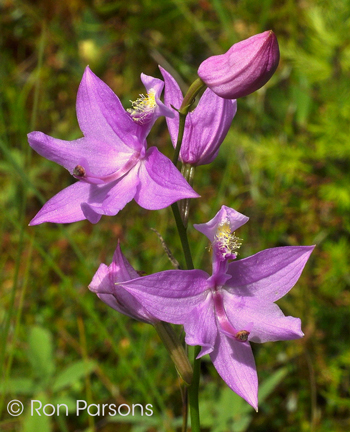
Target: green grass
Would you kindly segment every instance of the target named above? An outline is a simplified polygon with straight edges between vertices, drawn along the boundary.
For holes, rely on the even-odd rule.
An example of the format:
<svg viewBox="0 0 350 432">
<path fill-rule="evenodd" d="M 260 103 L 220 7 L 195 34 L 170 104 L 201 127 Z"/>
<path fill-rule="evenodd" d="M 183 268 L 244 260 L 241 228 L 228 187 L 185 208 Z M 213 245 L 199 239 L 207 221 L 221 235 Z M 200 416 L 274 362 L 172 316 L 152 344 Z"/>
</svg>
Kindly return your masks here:
<svg viewBox="0 0 350 432">
<path fill-rule="evenodd" d="M 2 211 L 0 221 L 1 250 L 0 355 L 1 374 L 0 429 L 6 431 L 34 430 L 72 430 L 169 431 L 180 430 L 176 419 L 181 415 L 181 397 L 176 373 L 152 327 L 138 323 L 107 308 L 86 288 L 101 262 L 109 264 L 118 239 L 127 258 L 137 270 L 149 273 L 171 268 L 155 233 L 150 228 L 157 228 L 179 261 L 183 260 L 170 208 L 157 212 L 145 211 L 132 202 L 115 217 L 103 217 L 96 226 L 86 221 L 64 226 L 48 224 L 28 228 L 28 223 L 46 200 L 73 181 L 64 169 L 31 152 L 25 134 L 36 129 L 67 141 L 81 136 L 74 111 L 77 89 L 86 64 L 115 90 L 126 108 L 144 91 L 139 78 L 141 72 L 160 77 L 157 64 L 176 74 L 184 88 L 195 79 L 198 65 L 208 56 L 226 51 L 233 43 L 271 27 L 276 32 L 281 48 L 281 63 L 274 77 L 261 91 L 238 101 L 238 112 L 217 159 L 209 166 L 197 169 L 194 186 L 201 195 L 191 206 L 191 223 L 207 222 L 224 203 L 249 216 L 251 221 L 237 233 L 244 240 L 240 258 L 263 249 L 283 245 L 318 245 L 296 287 L 278 303 L 286 314 L 301 317 L 305 336 L 302 340 L 253 345 L 260 381 L 274 386 L 264 399 L 258 414 L 232 409 L 230 404 L 240 406 L 234 395 L 230 395 L 210 362 L 203 361 L 201 391 L 204 406 L 211 407 L 219 400 L 225 401 L 222 410 L 208 409 L 205 421 L 206 431 L 213 430 L 218 415 L 225 432 L 249 426 L 249 431 L 342 431 L 350 429 L 349 381 L 350 377 L 349 334 L 350 143 L 349 136 L 350 7 L 347 1 L 307 0 L 303 2 L 210 0 L 196 1 L 84 1 L 36 2 L 7 0 L 1 5 L 0 120 L 0 200 Z M 55 367 L 48 379 L 55 383 L 61 372 L 80 360 L 97 366 L 58 394 L 61 398 L 84 399 L 93 403 L 152 403 L 155 409 L 153 420 L 104 424 L 98 416 L 70 417 L 37 427 L 26 417 L 11 418 L 6 412 L 7 402 L 18 397 L 27 404 L 39 390 L 20 391 L 10 385 L 14 378 L 37 379 L 32 366 L 30 335 L 37 328 L 45 328 L 50 336 L 39 351 L 50 345 Z M 190 227 L 189 234 L 196 267 L 211 271 L 205 238 Z M 148 139 L 149 145 L 156 145 L 169 156 L 172 152 L 164 120 L 158 120 Z M 49 385 L 44 390 L 50 404 L 55 396 Z M 282 370 L 281 379 L 268 381 Z"/>
</svg>

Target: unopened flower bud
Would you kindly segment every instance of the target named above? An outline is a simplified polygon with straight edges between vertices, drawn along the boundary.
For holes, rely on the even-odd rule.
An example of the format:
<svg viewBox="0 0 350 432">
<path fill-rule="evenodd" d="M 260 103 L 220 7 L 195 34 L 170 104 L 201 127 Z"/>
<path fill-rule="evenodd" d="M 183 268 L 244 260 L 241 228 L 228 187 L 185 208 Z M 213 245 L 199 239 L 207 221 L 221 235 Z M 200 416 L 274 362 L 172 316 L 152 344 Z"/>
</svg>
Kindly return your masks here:
<svg viewBox="0 0 350 432">
<path fill-rule="evenodd" d="M 207 86 L 215 93 L 219 96 L 226 99 L 235 99 L 246 96 L 262 87 L 270 79 L 277 68 L 279 61 L 280 54 L 277 39 L 274 33 L 270 30 L 253 36 L 247 39 L 235 44 L 224 54 L 210 57 L 200 64 L 198 71 L 198 75 Z"/>
</svg>

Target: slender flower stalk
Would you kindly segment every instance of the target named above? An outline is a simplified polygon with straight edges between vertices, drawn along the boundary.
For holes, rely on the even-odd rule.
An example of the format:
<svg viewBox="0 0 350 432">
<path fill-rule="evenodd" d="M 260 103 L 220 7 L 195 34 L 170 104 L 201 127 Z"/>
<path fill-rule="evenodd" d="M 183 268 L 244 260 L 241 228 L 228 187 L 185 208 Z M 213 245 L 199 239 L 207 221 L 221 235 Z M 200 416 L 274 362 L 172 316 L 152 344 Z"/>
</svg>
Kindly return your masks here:
<svg viewBox="0 0 350 432">
<path fill-rule="evenodd" d="M 204 83 L 198 78 L 190 87 L 182 101 L 179 111 L 179 117 L 178 132 L 176 140 L 176 144 L 173 158 L 173 162 L 176 167 L 178 160 L 184 135 L 186 118 L 190 109 L 193 104 L 198 93 L 203 89 Z M 188 401 L 190 405 L 191 426 L 192 432 L 200 432 L 199 403 L 198 399 L 199 395 L 200 363 L 200 359 L 198 359 L 196 354 L 193 363 L 193 374 L 191 384 L 188 390 Z M 193 262 L 187 235 L 187 228 L 186 217 L 182 211 L 181 215 L 178 204 L 174 203 L 172 207 L 173 214 L 176 222 L 177 228 L 182 245 L 186 261 L 186 266 L 188 270 L 194 269 Z M 187 389 L 185 389 L 185 403 L 187 403 Z M 183 413 L 187 413 L 186 409 Z M 192 170 L 192 175 L 195 173 Z"/>
<path fill-rule="evenodd" d="M 190 199 L 187 199 L 187 198 L 182 200 L 178 203 L 181 216 L 185 228 L 187 228 L 189 216 Z M 195 172 L 195 166 L 193 166 L 189 164 L 183 164 L 182 167 L 181 172 L 184 177 L 191 187 L 193 187 L 194 178 Z"/>
</svg>

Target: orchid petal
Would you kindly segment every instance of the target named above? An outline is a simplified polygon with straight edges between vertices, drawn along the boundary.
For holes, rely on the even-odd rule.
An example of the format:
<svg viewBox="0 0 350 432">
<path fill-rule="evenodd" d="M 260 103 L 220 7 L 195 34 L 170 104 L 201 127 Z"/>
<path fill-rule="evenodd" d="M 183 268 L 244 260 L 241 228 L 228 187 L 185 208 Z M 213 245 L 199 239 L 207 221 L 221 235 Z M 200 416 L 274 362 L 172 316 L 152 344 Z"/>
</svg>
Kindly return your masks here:
<svg viewBox="0 0 350 432">
<path fill-rule="evenodd" d="M 195 166 L 207 164 L 211 163 L 217 155 L 220 145 L 226 136 L 237 109 L 237 104 L 235 100 L 230 100 L 219 97 L 208 88 L 204 93 L 194 111 L 188 113 L 186 119 L 180 154 L 181 161 Z M 160 69 L 165 81 L 165 94 L 164 98 L 166 105 L 179 109 L 183 100 L 182 92 L 175 79 L 167 71 L 160 67 Z M 174 109 L 175 117 L 166 119 L 173 146 L 176 147 L 179 125 L 179 113 Z"/>
<path fill-rule="evenodd" d="M 108 193 L 106 193 L 102 202 L 96 203 L 93 202 L 89 203 L 84 203 L 83 207 L 84 211 L 89 208 L 98 214 L 112 216 L 116 215 L 129 202 L 134 198 L 139 182 L 138 174 L 139 164 L 138 164 L 125 175 L 121 178 L 111 184 Z"/>
<path fill-rule="evenodd" d="M 86 163 L 90 171 L 92 171 L 95 175 L 104 176 L 121 168 L 128 162 L 132 155 L 127 147 L 128 152 L 120 153 L 116 147 L 103 140 L 96 140 L 93 138 L 82 138 L 71 141 L 62 140 L 51 137 L 41 132 L 34 131 L 28 134 L 28 140 L 31 147 L 42 156 L 63 166 L 72 174 L 76 166 L 80 164 L 86 168 Z"/>
<path fill-rule="evenodd" d="M 186 271 L 176 270 L 170 270 L 158 273 L 121 283 L 122 287 L 139 300 L 140 303 L 155 317 L 159 319 L 170 323 L 177 324 L 187 321 L 186 318 L 191 311 L 205 299 L 206 282 L 208 275 L 204 272 L 200 270 L 190 270 Z"/>
<path fill-rule="evenodd" d="M 167 117 L 172 118 L 174 117 L 174 113 L 172 109 L 167 107 L 160 99 L 160 96 L 164 87 L 164 82 L 160 79 L 149 76 L 142 73 L 141 76 L 141 80 L 144 85 L 148 94 L 151 89 L 155 92 L 155 99 L 157 104 L 153 123 L 158 117 L 163 116 Z"/>
<path fill-rule="evenodd" d="M 123 107 L 119 99 L 112 90 L 87 67 L 84 74 L 78 90 L 76 110 L 80 128 L 85 137 L 108 143 L 116 148 L 120 152 L 128 152 L 135 150 L 139 151 L 144 146 L 144 142 L 140 142 L 139 136 L 140 130 L 139 125 L 133 122 L 130 116 Z M 124 137 L 127 136 L 127 141 Z"/>
<path fill-rule="evenodd" d="M 131 265 L 124 255 L 121 250 L 119 240 L 117 247 L 114 253 L 112 262 L 109 267 L 114 279 L 113 278 L 113 283 L 130 280 L 132 279 L 139 278 L 139 275 L 135 269 Z"/>
<path fill-rule="evenodd" d="M 247 330 L 250 332 L 249 341 L 261 343 L 272 341 L 297 339 L 305 336 L 301 330 L 301 323 L 300 319 L 289 316 L 285 316 L 281 310 L 276 304 L 269 302 L 263 297 L 260 300 L 255 297 L 241 297 L 231 294 L 225 290 L 223 290 L 225 310 L 228 317 L 233 326 L 239 330 Z"/>
<path fill-rule="evenodd" d="M 298 280 L 309 257 L 315 246 L 287 246 L 267 249 L 247 258 L 231 262 L 228 267 L 227 273 L 233 277 L 226 282 L 226 288 L 232 293 L 238 296 L 252 296 L 262 298 L 265 300 L 274 302 L 288 293 Z"/>
<path fill-rule="evenodd" d="M 138 320 L 150 323 L 153 319 L 146 309 L 129 293 L 119 285 L 116 288 L 116 283 L 133 278 L 140 277 L 123 255 L 121 251 L 119 243 L 113 257 L 113 261 L 108 268 L 105 264 L 101 264 L 89 285 L 89 289 L 97 294 L 100 299 L 109 306 L 119 312 Z"/>
<path fill-rule="evenodd" d="M 81 207 L 81 202 L 87 201 L 93 197 L 98 198 L 106 195 L 105 187 L 101 189 L 97 186 L 78 181 L 64 189 L 57 194 L 48 201 L 31 221 L 29 225 L 36 225 L 44 222 L 63 223 L 69 223 L 82 220 L 86 218 Z M 97 215 L 97 219 L 95 223 L 101 218 Z"/>
<path fill-rule="evenodd" d="M 142 207 L 146 209 L 153 210 L 164 208 L 177 201 L 186 198 L 197 198 L 199 196 L 189 185 L 181 174 L 170 160 L 161 153 L 155 147 L 151 147 L 147 152 L 145 158 L 141 161 L 139 173 L 140 183 L 134 200 Z"/>
<path fill-rule="evenodd" d="M 241 342 L 228 338 L 218 331 L 214 352 L 210 353 L 210 357 L 216 369 L 221 377 L 232 390 L 244 399 L 256 410 L 258 406 L 258 381 L 254 357 L 249 342 Z"/>
<path fill-rule="evenodd" d="M 184 325 L 186 336 L 185 340 L 188 345 L 197 346 L 197 345 L 203 347 L 197 358 L 199 358 L 213 351 L 217 333 L 217 327 L 214 312 L 212 295 L 209 293 L 202 303 L 194 308 L 189 315 Z"/>
<path fill-rule="evenodd" d="M 206 89 L 195 110 L 189 113 L 186 119 L 183 141 L 180 154 L 181 160 L 195 166 L 209 164 L 215 159 L 218 153 L 220 146 L 227 134 L 237 110 L 237 100 L 224 99 L 219 97 L 209 89 Z"/>
<path fill-rule="evenodd" d="M 166 120 L 168 129 L 171 139 L 172 143 L 175 149 L 177 141 L 179 125 L 179 114 L 176 110 L 180 109 L 183 99 L 183 95 L 181 90 L 178 84 L 171 74 L 161 67 L 159 65 L 159 68 L 164 79 L 165 84 L 164 97 L 164 101 L 166 105 L 172 107 L 176 108 L 173 110 L 174 114 L 173 118 L 167 117 Z"/>
<path fill-rule="evenodd" d="M 223 205 L 219 211 L 212 220 L 206 223 L 198 224 L 193 224 L 194 228 L 203 234 L 212 242 L 213 242 L 219 226 L 224 224 L 229 223 L 231 233 L 246 223 L 249 219 L 248 217 L 242 214 L 231 208 L 227 207 Z"/>
</svg>

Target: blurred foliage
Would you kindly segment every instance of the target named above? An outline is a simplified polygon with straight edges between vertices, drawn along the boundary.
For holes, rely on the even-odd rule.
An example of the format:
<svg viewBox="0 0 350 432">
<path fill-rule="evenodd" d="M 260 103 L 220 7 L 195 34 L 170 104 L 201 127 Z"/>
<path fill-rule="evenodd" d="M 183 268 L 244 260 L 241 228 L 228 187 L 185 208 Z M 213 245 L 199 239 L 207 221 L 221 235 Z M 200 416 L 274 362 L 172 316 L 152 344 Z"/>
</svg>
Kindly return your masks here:
<svg viewBox="0 0 350 432">
<path fill-rule="evenodd" d="M 158 63 L 174 75 L 185 89 L 196 76 L 197 67 L 208 56 L 224 52 L 235 42 L 272 27 L 282 48 L 280 66 L 271 81 L 256 93 L 238 101 L 238 111 L 229 134 L 213 164 L 196 170 L 195 189 L 203 196 L 192 204 L 191 222 L 200 223 L 211 219 L 223 203 L 249 216 L 250 221 L 238 234 L 244 239 L 240 258 L 266 248 L 284 245 L 318 245 L 296 287 L 278 303 L 286 314 L 301 317 L 305 336 L 302 340 L 253 345 L 261 384 L 283 371 L 283 378 L 274 381 L 257 415 L 242 407 L 241 420 L 236 420 L 241 402 L 224 385 L 209 361 L 202 364 L 201 395 L 206 410 L 205 430 L 217 430 L 216 415 L 221 419 L 222 432 L 229 432 L 248 424 L 251 432 L 345 431 L 350 429 L 350 308 L 349 240 L 350 234 L 350 102 L 350 3 L 346 0 L 161 0 L 60 0 L 2 0 L 0 7 L 0 148 L 3 156 L 0 162 L 0 200 L 3 211 L 0 218 L 1 252 L 0 353 L 1 379 L 8 394 L 0 394 L 0 428 L 5 431 L 23 431 L 20 418 L 11 418 L 6 412 L 6 403 L 20 393 L 11 390 L 11 380 L 33 373 L 33 344 L 27 343 L 32 326 L 44 327 L 54 337 L 52 346 L 55 367 L 62 372 L 78 362 L 95 362 L 95 371 L 67 391 L 67 396 L 96 403 L 152 403 L 155 421 L 119 422 L 117 431 L 177 431 L 177 419 L 181 414 L 181 398 L 176 373 L 152 327 L 134 321 L 110 310 L 86 289 L 100 262 L 109 263 L 119 237 L 124 253 L 136 269 L 149 273 L 171 268 L 155 233 L 150 228 L 156 228 L 170 245 L 175 256 L 181 261 L 181 251 L 169 209 L 151 213 L 131 203 L 115 217 L 105 217 L 95 226 L 85 221 L 65 226 L 46 224 L 28 228 L 28 223 L 46 200 L 74 180 L 60 167 L 31 152 L 25 134 L 36 129 L 67 141 L 81 136 L 75 116 L 75 97 L 86 64 L 117 93 L 126 108 L 144 91 L 140 81 L 140 72 L 159 77 Z M 52 430 L 115 430 L 116 424 L 94 417 L 67 417 L 67 424 L 52 422 Z M 206 239 L 190 229 L 196 266 L 210 271 Z M 149 144 L 157 146 L 169 156 L 172 152 L 164 121 L 158 120 L 148 139 Z M 48 379 L 55 372 L 46 370 Z"/>
</svg>

